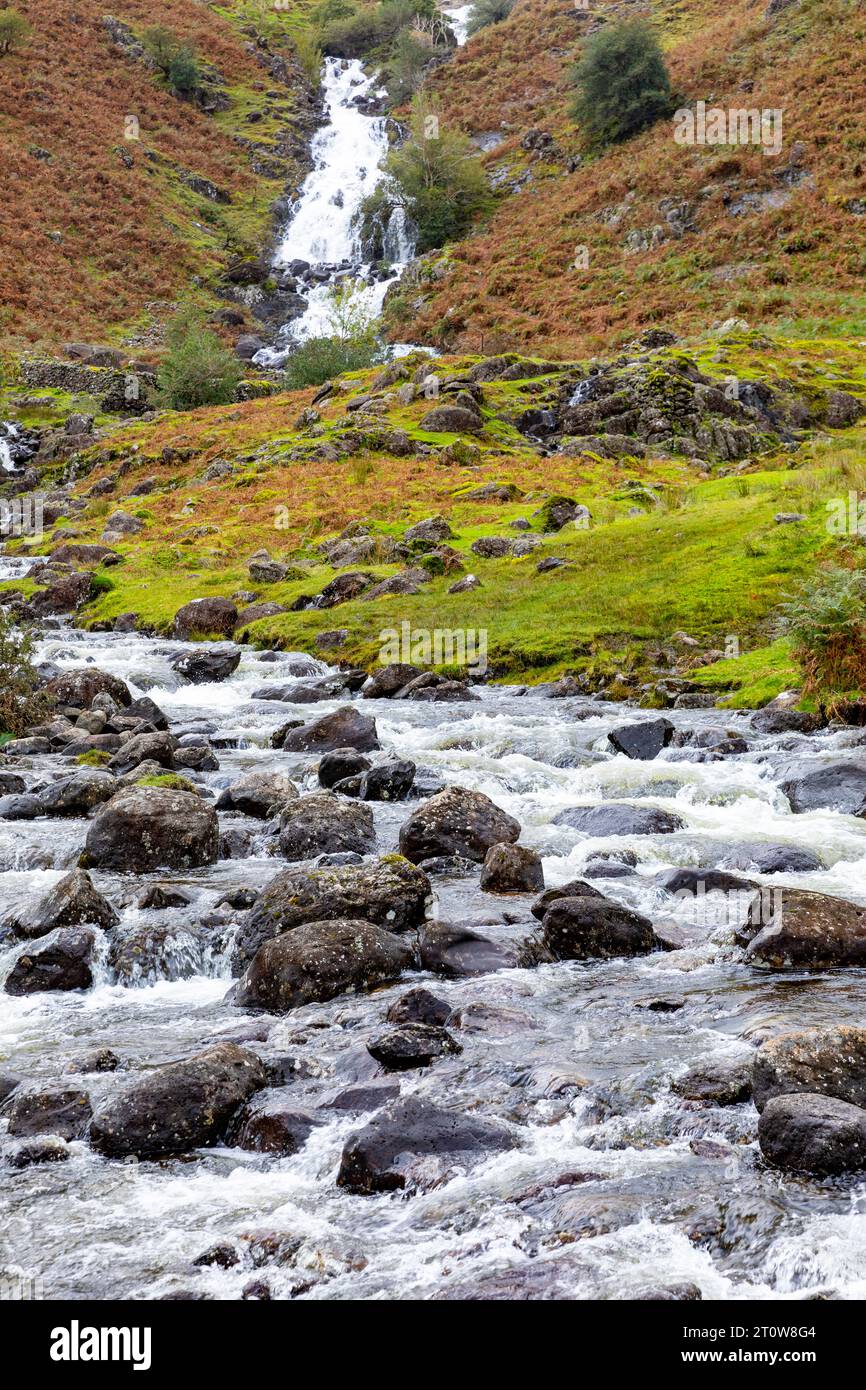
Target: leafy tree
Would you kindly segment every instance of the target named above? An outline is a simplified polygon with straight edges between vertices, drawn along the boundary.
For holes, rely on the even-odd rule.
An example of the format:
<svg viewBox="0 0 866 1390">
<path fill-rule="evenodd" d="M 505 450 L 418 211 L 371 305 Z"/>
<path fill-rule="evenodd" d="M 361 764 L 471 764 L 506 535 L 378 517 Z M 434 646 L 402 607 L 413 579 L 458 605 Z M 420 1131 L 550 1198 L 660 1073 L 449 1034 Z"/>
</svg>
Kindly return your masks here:
<svg viewBox="0 0 866 1390">
<path fill-rule="evenodd" d="M 615 25 L 606 25 L 589 40 L 580 60 L 572 70 L 571 79 L 576 89 L 571 111 L 579 123 L 590 145 L 599 146 L 627 139 L 671 112 L 673 103 L 669 77 L 660 45 L 652 29 L 644 21 L 630 21 Z"/>
<path fill-rule="evenodd" d="M 18 737 L 29 727 L 43 721 L 48 711 L 50 701 L 40 686 L 40 678 L 32 661 L 34 641 L 30 633 L 14 627 L 11 618 L 4 610 L 0 609 L 0 743 L 4 735 Z"/>
<path fill-rule="evenodd" d="M 409 139 L 400 147 L 391 151 L 384 163 L 385 177 L 362 206 L 362 236 L 368 245 L 375 245 L 395 208 L 402 208 L 417 230 L 416 249 L 421 252 L 435 248 L 464 234 L 475 216 L 491 205 L 487 180 L 471 141 L 460 133 L 442 129 L 437 115 L 423 97 L 418 96 L 413 103 Z"/>
<path fill-rule="evenodd" d="M 514 6 L 515 0 L 475 0 L 468 18 L 467 29 L 467 35 L 472 36 L 487 26 L 501 22 L 509 16 Z"/>
<path fill-rule="evenodd" d="M 163 76 L 168 77 L 172 62 L 181 45 L 175 34 L 165 26 L 155 25 L 145 29 L 141 36 L 141 41 L 146 52 Z"/>
<path fill-rule="evenodd" d="M 29 39 L 32 32 L 32 27 L 27 19 L 17 10 L 10 8 L 0 10 L 0 55 L 5 55 L 24 46 Z"/>
<path fill-rule="evenodd" d="M 389 65 L 388 94 L 392 105 L 401 105 L 409 99 L 419 86 L 426 68 L 437 51 L 432 37 L 424 30 L 405 28 L 398 33 L 393 45 Z"/>
<path fill-rule="evenodd" d="M 169 84 L 173 92 L 185 96 L 192 96 L 201 86 L 200 72 L 195 54 L 191 48 L 185 46 L 178 49 L 171 60 L 167 75 Z"/>
<path fill-rule="evenodd" d="M 216 404 L 225 404 L 234 400 L 237 386 L 242 376 L 242 367 L 232 353 L 226 349 L 216 335 L 204 327 L 202 316 L 190 307 L 176 313 L 167 335 L 168 351 L 159 368 L 157 379 L 159 404 L 170 409 L 181 410 Z"/>
</svg>

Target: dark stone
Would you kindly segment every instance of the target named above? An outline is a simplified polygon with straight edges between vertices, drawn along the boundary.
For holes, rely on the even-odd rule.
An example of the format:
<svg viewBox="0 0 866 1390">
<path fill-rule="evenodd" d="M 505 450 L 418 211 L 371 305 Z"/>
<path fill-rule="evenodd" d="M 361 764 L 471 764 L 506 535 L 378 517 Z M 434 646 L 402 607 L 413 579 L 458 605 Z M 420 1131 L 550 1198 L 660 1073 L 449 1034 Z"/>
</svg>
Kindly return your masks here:
<svg viewBox="0 0 866 1390">
<path fill-rule="evenodd" d="M 758 1135 L 761 1152 L 766 1160 L 777 1167 L 821 1177 L 866 1169 L 866 1110 L 835 1098 L 804 1092 L 778 1096 L 767 1103 L 759 1120 Z"/>
<path fill-rule="evenodd" d="M 333 788 L 336 784 L 348 778 L 359 776 L 371 767 L 370 761 L 362 754 L 351 748 L 340 748 L 324 755 L 319 763 L 318 772 L 318 779 L 321 786 L 327 789 Z"/>
<path fill-rule="evenodd" d="M 418 987 L 410 990 L 395 1001 L 387 1011 L 386 1018 L 390 1024 L 420 1023 L 435 1026 L 443 1026 L 448 1020 L 451 1013 L 451 1006 L 445 1001 L 440 999 L 424 988 Z"/>
<path fill-rule="evenodd" d="M 748 927 L 756 931 L 748 945 L 747 958 L 750 962 L 780 968 L 824 968 L 838 966 L 862 966 L 866 960 L 866 908 L 840 898 L 796 889 L 784 888 L 772 893 L 756 894 L 750 909 Z"/>
<path fill-rule="evenodd" d="M 41 814 L 53 816 L 85 816 L 92 810 L 115 795 L 118 789 L 116 778 L 110 772 L 94 769 L 82 769 L 49 785 L 40 792 L 38 797 Z"/>
<path fill-rule="evenodd" d="M 319 792 L 287 803 L 282 810 L 279 838 L 280 851 L 285 858 L 295 861 L 311 858 L 322 853 L 351 852 L 363 855 L 375 849 L 375 832 L 372 812 L 365 806 L 348 803 L 332 792 Z"/>
<path fill-rule="evenodd" d="M 339 1186 L 359 1195 L 406 1188 L 413 1160 L 428 1156 L 444 1159 L 456 1159 L 463 1164 L 479 1161 L 489 1154 L 515 1147 L 517 1141 L 504 1127 L 475 1115 L 445 1110 L 423 1100 L 413 1098 L 397 1102 L 375 1117 L 360 1131 L 350 1137 L 344 1147 L 337 1182 Z"/>
<path fill-rule="evenodd" d="M 120 872 L 143 873 L 159 868 L 196 868 L 212 863 L 218 858 L 219 830 L 216 812 L 195 794 L 158 787 L 132 786 L 120 792 L 100 809 L 90 826 L 86 842 L 87 865 Z"/>
<path fill-rule="evenodd" d="M 78 1089 L 53 1089 L 23 1088 L 19 1087 L 4 1111 L 9 1121 L 8 1134 L 16 1138 L 48 1133 L 55 1134 L 68 1141 L 82 1138 L 91 1119 L 92 1112 L 88 1094 Z"/>
<path fill-rule="evenodd" d="M 107 1102 L 95 1115 L 91 1127 L 91 1144 L 97 1151 L 109 1157 L 155 1158 L 186 1152 L 221 1140 L 241 1105 L 256 1091 L 265 1087 L 267 1079 L 263 1064 L 254 1054 L 231 1043 L 221 1043 L 184 1060 L 163 1065 L 136 1078 L 124 1091 Z"/>
<path fill-rule="evenodd" d="M 230 638 L 237 624 L 238 614 L 235 605 L 227 599 L 219 597 L 207 597 L 193 600 L 181 607 L 175 615 L 173 625 L 173 636 L 185 640 L 196 637 L 205 638 L 217 635 Z"/>
<path fill-rule="evenodd" d="M 426 858 L 444 855 L 457 855 L 482 863 L 489 848 L 498 843 L 516 841 L 520 833 L 520 823 L 498 807 L 484 794 L 459 787 L 449 787 L 423 803 L 401 827 L 399 839 L 400 851 L 415 864 Z"/>
<path fill-rule="evenodd" d="M 556 960 L 580 960 L 640 955 L 649 953 L 655 945 L 652 923 L 649 919 L 608 899 L 583 897 L 558 899 L 548 909 L 542 921 L 542 940 Z"/>
<path fill-rule="evenodd" d="M 721 862 L 724 869 L 770 874 L 782 872 L 797 873 L 816 871 L 823 867 L 821 860 L 813 851 L 797 846 L 759 842 L 753 844 L 747 843 L 734 847 L 727 852 Z"/>
<path fill-rule="evenodd" d="M 481 871 L 480 886 L 483 891 L 501 894 L 517 894 L 535 892 L 544 889 L 544 877 L 541 859 L 536 851 L 516 844 L 496 844 L 487 851 Z"/>
<path fill-rule="evenodd" d="M 363 698 L 388 698 L 394 695 L 412 680 L 423 673 L 420 667 L 404 663 L 391 663 L 376 670 L 361 691 Z"/>
<path fill-rule="evenodd" d="M 752 1073 L 755 1106 L 761 1111 L 768 1101 L 779 1095 L 805 1092 L 826 1095 L 866 1109 L 866 1027 L 833 1025 L 782 1034 L 764 1043 L 755 1056 Z"/>
<path fill-rule="evenodd" d="M 866 765 L 841 758 L 822 764 L 817 768 L 800 776 L 793 776 L 781 783 L 781 788 L 789 800 L 793 811 L 799 813 L 823 809 L 827 809 L 854 816 L 866 816 Z"/>
<path fill-rule="evenodd" d="M 59 928 L 39 940 L 37 945 L 19 954 L 5 982 L 5 992 L 14 995 L 27 995 L 43 991 L 88 989 L 92 983 L 91 961 L 95 942 L 95 935 L 92 929 L 84 927 Z"/>
<path fill-rule="evenodd" d="M 566 898 L 577 898 L 584 897 L 604 901 L 608 901 L 603 893 L 591 885 L 580 880 L 572 880 L 561 886 L 548 889 L 532 904 L 531 909 L 532 915 L 542 921 L 546 913 L 553 903 Z"/>
<path fill-rule="evenodd" d="M 348 748 L 364 752 L 380 748 L 375 720 L 351 706 L 347 705 L 314 721 L 289 730 L 282 744 L 283 750 L 291 752 L 313 752 L 322 753 Z"/>
<path fill-rule="evenodd" d="M 233 1146 L 252 1151 L 289 1155 L 297 1153 L 304 1145 L 317 1121 L 312 1113 L 297 1106 L 286 1092 L 270 1092 L 254 1099 L 245 1106 L 239 1118 L 232 1142 Z"/>
<path fill-rule="evenodd" d="M 591 807 L 580 807 L 568 808 L 553 818 L 553 825 L 565 825 L 593 837 L 607 837 L 615 835 L 641 835 L 674 833 L 684 828 L 684 824 L 680 817 L 672 813 L 652 807 L 611 802 Z"/>
<path fill-rule="evenodd" d="M 517 967 L 519 952 L 508 942 L 498 943 L 465 927 L 442 922 L 427 922 L 421 930 L 419 946 L 421 968 L 448 978 L 465 978 L 493 972 L 500 969 Z"/>
<path fill-rule="evenodd" d="M 620 727 L 609 732 L 608 739 L 614 750 L 632 759 L 643 760 L 653 759 L 670 743 L 675 731 L 674 725 L 664 717 Z"/>
<path fill-rule="evenodd" d="M 192 683 L 197 684 L 221 682 L 234 672 L 240 663 L 241 655 L 240 647 L 232 646 L 203 646 L 171 658 L 170 664 L 172 668 Z"/>
<path fill-rule="evenodd" d="M 709 1062 L 690 1069 L 685 1075 L 674 1080 L 670 1088 L 677 1094 L 688 1100 L 714 1103 L 723 1106 L 741 1103 L 749 1099 L 752 1093 L 752 1069 L 751 1060 L 737 1062 Z"/>
<path fill-rule="evenodd" d="M 415 763 L 407 759 L 396 759 L 376 766 L 364 772 L 360 778 L 358 794 L 361 801 L 394 801 L 406 799 L 412 790 L 416 769 Z"/>
<path fill-rule="evenodd" d="M 232 810 L 260 819 L 267 819 L 284 805 L 298 798 L 299 794 L 296 785 L 287 777 L 280 772 L 254 771 L 243 777 L 221 793 L 216 803 L 217 810 Z"/>
<path fill-rule="evenodd" d="M 85 923 L 105 928 L 115 925 L 120 918 L 108 901 L 96 891 L 89 875 L 85 871 L 75 870 L 65 876 L 22 918 L 10 923 L 19 935 L 31 939 L 42 937 L 55 929 L 76 926 Z"/>
<path fill-rule="evenodd" d="M 264 943 L 236 988 L 234 1001 L 238 1006 L 259 1008 L 282 1014 L 310 1002 L 323 1002 L 347 992 L 368 992 L 380 985 L 395 982 L 413 963 L 413 953 L 401 938 L 368 922 L 343 919 L 311 922 Z"/>
</svg>

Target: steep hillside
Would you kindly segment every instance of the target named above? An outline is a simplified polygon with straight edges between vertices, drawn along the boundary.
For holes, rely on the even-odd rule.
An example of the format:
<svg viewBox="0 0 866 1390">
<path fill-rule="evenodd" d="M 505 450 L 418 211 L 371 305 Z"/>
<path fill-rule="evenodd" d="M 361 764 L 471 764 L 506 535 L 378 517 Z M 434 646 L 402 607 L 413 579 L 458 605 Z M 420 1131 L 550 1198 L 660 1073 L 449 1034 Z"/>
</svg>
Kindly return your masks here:
<svg viewBox="0 0 866 1390">
<path fill-rule="evenodd" d="M 271 234 L 272 206 L 298 180 L 316 117 L 307 79 L 296 61 L 289 20 L 269 7 L 229 3 L 219 7 L 179 0 L 120 0 L 109 9 L 101 0 L 78 0 L 60 7 L 52 0 L 27 0 L 20 7 L 32 26 L 31 42 L 0 60 L 0 340 L 7 348 L 41 342 L 52 346 L 74 338 L 135 338 L 152 323 L 148 304 L 192 293 L 214 303 L 213 288 L 232 257 L 253 255 Z M 193 98 L 174 95 L 141 49 L 140 36 L 149 26 L 163 26 L 196 52 L 203 88 Z"/>
<path fill-rule="evenodd" d="M 862 333 L 866 306 L 862 281 L 866 264 L 866 100 L 860 60 L 866 38 L 866 12 L 848 0 L 800 0 L 771 4 L 769 17 L 750 0 L 718 4 L 661 0 L 652 5 L 597 4 L 588 12 L 564 0 L 518 0 L 510 18 L 481 32 L 430 80 L 445 116 L 491 146 L 485 162 L 504 195 L 488 226 L 417 269 L 390 301 L 392 336 L 433 342 L 454 350 L 512 350 L 532 343 L 535 350 L 566 354 L 600 348 L 661 320 L 676 331 L 694 331 L 731 316 L 811 333 L 818 325 Z M 580 132 L 568 114 L 568 73 L 585 37 L 601 22 L 626 15 L 650 14 L 665 48 L 675 90 L 682 102 L 783 111 L 783 140 L 777 157 L 747 146 L 677 145 L 669 120 L 596 157 L 582 152 Z"/>
</svg>

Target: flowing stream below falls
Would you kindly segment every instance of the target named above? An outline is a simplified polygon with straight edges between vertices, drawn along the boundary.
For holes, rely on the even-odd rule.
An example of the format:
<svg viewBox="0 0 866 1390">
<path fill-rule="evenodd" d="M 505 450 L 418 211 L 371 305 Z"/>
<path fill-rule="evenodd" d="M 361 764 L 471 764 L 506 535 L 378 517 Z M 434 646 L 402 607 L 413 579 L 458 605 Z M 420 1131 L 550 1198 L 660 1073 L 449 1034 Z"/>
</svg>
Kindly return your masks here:
<svg viewBox="0 0 866 1390">
<path fill-rule="evenodd" d="M 591 855 L 633 850 L 637 867 L 597 883 L 608 896 L 680 928 L 680 948 L 632 959 L 547 964 L 449 980 L 415 972 L 369 996 L 346 995 L 281 1016 L 248 1014 L 228 1001 L 230 937 L 241 914 L 215 910 L 225 895 L 262 888 L 283 866 L 262 821 L 221 811 L 220 824 L 250 831 L 253 854 L 192 872 L 135 876 L 93 872 L 94 883 L 119 910 L 123 928 L 143 925 L 163 946 L 144 956 L 139 975 L 118 980 L 103 959 L 87 991 L 12 997 L 0 990 L 0 1069 L 30 1082 L 84 1086 L 94 1107 L 137 1072 L 197 1051 L 220 1039 L 245 1039 L 266 1058 L 293 1058 L 292 1097 L 319 1120 L 300 1152 L 288 1157 L 218 1146 L 175 1159 L 128 1164 L 100 1157 L 83 1140 L 71 1142 L 69 1161 L 4 1172 L 0 1189 L 0 1264 L 42 1277 L 45 1298 L 148 1299 L 177 1294 L 236 1300 L 251 1280 L 250 1268 L 194 1264 L 207 1247 L 256 1231 L 292 1236 L 292 1260 L 273 1259 L 258 1271 L 274 1298 L 402 1299 L 470 1292 L 492 1276 L 532 1281 L 533 1296 L 620 1300 L 649 1287 L 688 1283 L 712 1299 L 866 1296 L 866 1186 L 860 1179 L 810 1180 L 781 1175 L 760 1161 L 752 1102 L 725 1106 L 692 1104 L 673 1093 L 670 1082 L 694 1064 L 751 1057 L 757 1041 L 786 1027 L 863 1021 L 864 971 L 772 974 L 751 968 L 733 944 L 731 925 L 660 892 L 656 875 L 672 865 L 717 866 L 729 851 L 774 843 L 818 852 L 823 865 L 812 872 L 755 875 L 762 883 L 812 888 L 866 903 L 866 827 L 860 819 L 827 811 L 793 815 L 778 787 L 779 768 L 793 758 L 811 766 L 863 738 L 857 730 L 769 738 L 750 731 L 748 716 L 711 710 L 672 712 L 678 730 L 730 727 L 748 738 L 748 750 L 711 763 L 678 760 L 669 749 L 649 763 L 611 753 L 606 731 L 636 716 L 626 707 L 480 686 L 478 702 L 447 704 L 363 700 L 364 712 L 375 715 L 384 754 L 413 759 L 423 780 L 481 790 L 521 822 L 521 842 L 541 853 L 548 887 L 579 877 Z M 419 984 L 464 1013 L 460 1054 L 393 1076 L 402 1093 L 505 1122 L 518 1144 L 464 1172 L 459 1164 L 429 1190 L 358 1197 L 334 1184 L 344 1141 L 370 1118 L 316 1106 L 335 1089 L 382 1075 L 366 1048 L 396 998 Z M 184 643 L 60 628 L 41 640 L 39 657 L 64 669 L 94 664 L 160 704 L 175 734 L 206 732 L 218 755 L 220 770 L 190 775 L 212 795 L 252 769 L 284 771 L 306 793 L 317 789 L 315 757 L 272 750 L 269 737 L 287 718 L 317 718 L 347 698 L 307 706 L 251 698 L 257 687 L 328 674 L 325 664 L 290 653 L 244 652 L 236 672 L 219 684 L 185 685 L 169 665 Z M 84 818 L 0 820 L 0 898 L 4 916 L 40 898 L 79 857 L 88 827 Z M 433 876 L 436 915 L 506 941 L 528 934 L 532 895 L 501 898 L 481 891 L 476 869 Z M 565 806 L 622 800 L 676 812 L 685 825 L 677 833 L 592 838 L 552 821 Z M 395 850 L 400 825 L 420 802 L 373 803 L 379 855 Z M 121 1056 L 119 1073 L 63 1076 L 69 1057 L 104 1046 Z M 140 909 L 141 887 L 154 882 L 179 886 L 192 896 L 187 907 Z M 31 755 L 13 760 L 31 788 L 60 775 L 63 758 Z M 0 936 L 0 982 L 24 948 Z M 3 560 L 3 578 L 21 570 Z"/>
</svg>

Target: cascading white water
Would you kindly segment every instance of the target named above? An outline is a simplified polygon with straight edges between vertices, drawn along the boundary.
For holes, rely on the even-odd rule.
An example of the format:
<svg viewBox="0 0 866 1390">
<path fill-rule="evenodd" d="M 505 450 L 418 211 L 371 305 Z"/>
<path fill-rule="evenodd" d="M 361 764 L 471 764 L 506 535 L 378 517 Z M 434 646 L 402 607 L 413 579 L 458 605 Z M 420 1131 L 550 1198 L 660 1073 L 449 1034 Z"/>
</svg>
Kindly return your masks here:
<svg viewBox="0 0 866 1390">
<path fill-rule="evenodd" d="M 9 441 L 18 437 L 18 426 L 10 422 L 0 422 L 0 471 L 16 472 L 16 465 L 12 457 Z"/>
<path fill-rule="evenodd" d="M 299 284 L 299 291 L 306 299 L 306 310 L 282 329 L 274 347 L 261 350 L 254 359 L 261 366 L 282 366 L 294 346 L 312 337 L 334 333 L 332 298 L 334 287 L 347 277 L 360 284 L 352 303 L 365 318 L 379 317 L 388 288 L 400 277 L 415 248 L 404 211 L 394 210 L 384 236 L 384 251 L 391 273 L 377 280 L 371 279 L 371 267 L 364 261 L 358 234 L 357 218 L 364 200 L 373 192 L 383 177 L 382 165 L 389 148 L 386 117 L 364 113 L 357 101 L 375 94 L 378 73 L 366 74 L 360 61 L 328 57 L 323 62 L 322 83 L 326 121 L 312 142 L 313 169 L 305 180 L 273 261 L 275 272 L 285 272 L 294 261 L 305 262 L 321 280 L 311 287 Z M 445 11 L 460 47 L 466 40 L 466 24 L 471 6 Z"/>
</svg>

